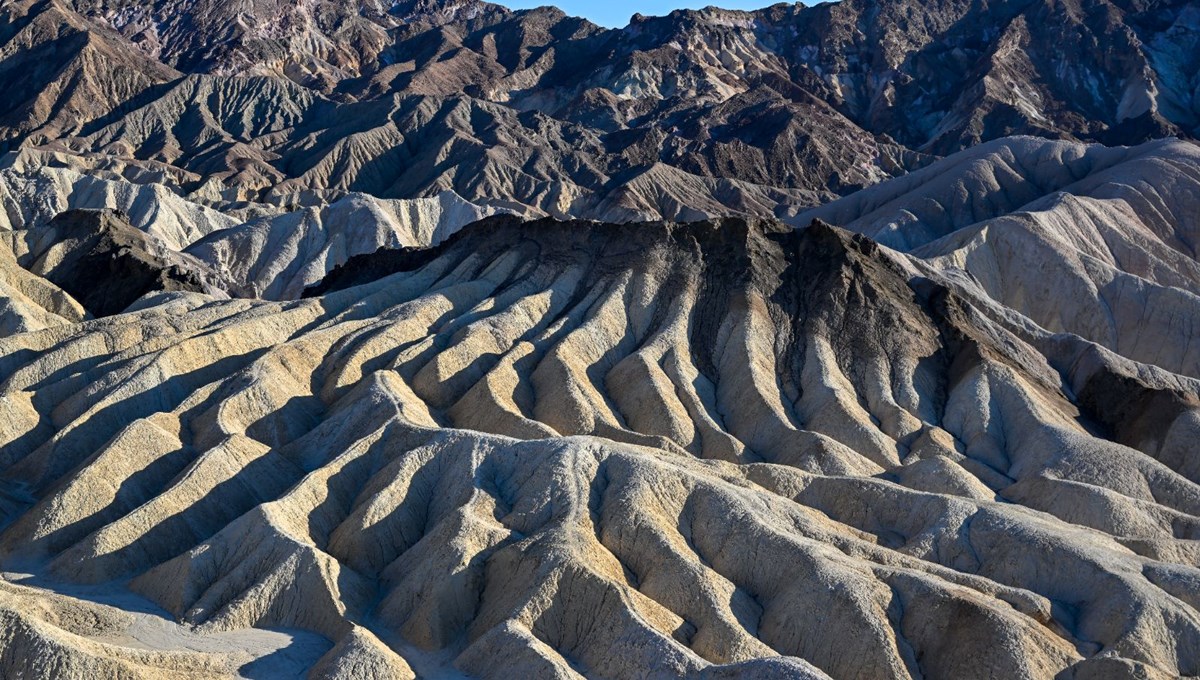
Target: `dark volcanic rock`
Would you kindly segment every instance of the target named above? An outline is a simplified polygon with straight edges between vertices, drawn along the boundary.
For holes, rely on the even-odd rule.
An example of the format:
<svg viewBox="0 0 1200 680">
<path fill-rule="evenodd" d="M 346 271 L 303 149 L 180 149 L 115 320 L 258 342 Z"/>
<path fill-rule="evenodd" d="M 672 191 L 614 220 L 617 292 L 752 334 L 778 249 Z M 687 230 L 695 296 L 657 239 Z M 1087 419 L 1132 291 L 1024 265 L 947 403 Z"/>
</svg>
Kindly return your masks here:
<svg viewBox="0 0 1200 680">
<path fill-rule="evenodd" d="M 32 249 L 21 264 L 64 289 L 96 318 L 120 313 L 145 294 L 156 291 L 214 292 L 219 286 L 219 275 L 194 258 L 173 252 L 154 237 L 133 227 L 118 211 L 71 210 L 61 214 L 44 227 L 31 230 L 23 236 Z"/>
</svg>

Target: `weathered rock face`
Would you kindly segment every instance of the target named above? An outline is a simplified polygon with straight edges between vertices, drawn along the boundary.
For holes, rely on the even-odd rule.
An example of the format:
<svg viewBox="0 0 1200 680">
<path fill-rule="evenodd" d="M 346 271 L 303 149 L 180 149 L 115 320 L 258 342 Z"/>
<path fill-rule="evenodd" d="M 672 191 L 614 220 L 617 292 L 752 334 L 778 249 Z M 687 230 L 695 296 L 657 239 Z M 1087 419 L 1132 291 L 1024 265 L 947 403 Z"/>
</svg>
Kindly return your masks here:
<svg viewBox="0 0 1200 680">
<path fill-rule="evenodd" d="M 3 424 L 1 569 L 39 573 L 43 584 L 120 582 L 204 635 L 228 635 L 251 627 L 313 630 L 335 645 L 313 669 L 314 677 L 411 676 L 447 667 L 478 677 L 676 674 L 805 677 L 972 677 L 994 673 L 1017 677 L 1129 673 L 1165 677 L 1200 673 L 1195 540 L 1200 473 L 1190 452 L 1200 415 L 1197 380 L 1132 362 L 1081 338 L 1045 332 L 921 260 L 818 221 L 798 231 L 770 220 L 606 225 L 494 217 L 462 230 L 437 247 L 359 255 L 333 271 L 312 299 L 282 303 L 172 295 L 121 316 L 0 339 Z M 106 664 L 125 659 L 110 640 L 147 634 L 135 625 L 107 634 L 97 625 L 74 630 Z M 231 653 L 180 654 L 152 662 L 158 668 L 241 667 Z M 56 653 L 82 664 L 69 644 Z M 64 635 L 41 623 L 37 635 Z"/>
<path fill-rule="evenodd" d="M 497 211 L 469 203 L 451 192 L 426 199 L 386 200 L 355 194 L 324 207 L 299 210 L 283 215 L 259 218 L 233 228 L 216 231 L 188 247 L 185 252 L 224 272 L 237 284 L 231 289 L 240 296 L 273 299 L 296 299 L 306 287 L 320 282 L 330 270 L 354 256 L 390 247 L 435 245 L 462 227 Z"/>
<path fill-rule="evenodd" d="M 1191 377 L 1200 377 L 1200 355 L 1191 340 L 1197 331 L 1192 310 L 1200 290 L 1200 265 L 1194 245 L 1200 233 L 1200 146 L 1188 142 L 1162 141 L 1131 148 L 1109 148 L 1023 138 L 995 142 L 950 157 L 920 171 L 798 216 L 797 222 L 820 217 L 872 236 L 888 246 L 919 256 L 920 262 L 951 275 L 954 287 L 981 299 L 991 299 L 997 309 L 1020 313 L 1046 330 L 1077 335 L 1127 357 Z"/>
<path fill-rule="evenodd" d="M 182 250 L 209 233 L 229 229 L 241 223 L 237 218 L 181 197 L 168 185 L 151 181 L 129 181 L 117 175 L 98 171 L 80 172 L 37 160 L 23 160 L 20 168 L 10 167 L 0 171 L 0 204 L 4 209 L 0 219 L 0 233 L 41 228 L 62 213 L 74 210 L 120 212 L 129 223 L 172 250 Z"/>
<path fill-rule="evenodd" d="M 623 29 L 605 30 L 551 8 L 514 12 L 484 2 L 356 3 L 57 0 L 5 4 L 2 53 L 14 55 L 3 76 L 13 103 L 0 119 L 0 134 L 12 147 L 52 152 L 72 166 L 93 166 L 97 157 L 129 174 L 168 176 L 184 193 L 197 192 L 215 201 L 315 206 L 357 191 L 392 199 L 429 197 L 451 189 L 469 201 L 553 216 L 608 220 L 693 219 L 738 213 L 782 218 L 981 142 L 1015 134 L 1126 145 L 1169 135 L 1197 136 L 1200 127 L 1196 97 L 1200 15 L 1189 3 L 1100 0 L 1007 0 L 986 5 L 949 0 L 850 0 L 811 7 L 778 5 L 751 13 L 711 9 L 637 18 Z"/>
<path fill-rule="evenodd" d="M 388 200 L 354 193 L 323 207 L 286 210 L 265 205 L 220 211 L 206 205 L 200 195 L 185 199 L 165 184 L 128 182 L 106 171 L 83 172 L 38 164 L 35 158 L 18 158 L 13 166 L 0 171 L 0 240 L 22 252 L 21 261 L 29 268 L 44 250 L 56 245 L 63 235 L 46 227 L 59 216 L 70 211 L 120 213 L 119 220 L 137 228 L 121 237 L 143 242 L 161 260 L 181 263 L 182 268 L 197 272 L 209 291 L 218 289 L 237 296 L 287 300 L 298 297 L 306 286 L 319 282 L 329 270 L 355 255 L 386 247 L 432 245 L 467 224 L 499 210 L 470 203 L 449 191 L 426 199 Z"/>
<path fill-rule="evenodd" d="M 1115 0 L 859 0 L 748 11 L 683 10 L 609 31 L 551 8 L 517 12 L 475 0 L 374 2 L 0 0 L 0 317 L 0 677 L 621 678 L 1168 678 L 1200 675 L 1200 176 L 1199 12 L 1189 3 Z"/>
<path fill-rule="evenodd" d="M 107 316 L 121 312 L 145 294 L 158 291 L 189 291 L 221 294 L 229 284 L 227 280 L 195 258 L 174 252 L 156 238 L 133 227 L 121 213 L 107 210 L 71 210 L 59 214 L 44 227 L 6 233 L 18 262 L 32 273 L 42 277 L 69 294 L 94 316 Z"/>
</svg>

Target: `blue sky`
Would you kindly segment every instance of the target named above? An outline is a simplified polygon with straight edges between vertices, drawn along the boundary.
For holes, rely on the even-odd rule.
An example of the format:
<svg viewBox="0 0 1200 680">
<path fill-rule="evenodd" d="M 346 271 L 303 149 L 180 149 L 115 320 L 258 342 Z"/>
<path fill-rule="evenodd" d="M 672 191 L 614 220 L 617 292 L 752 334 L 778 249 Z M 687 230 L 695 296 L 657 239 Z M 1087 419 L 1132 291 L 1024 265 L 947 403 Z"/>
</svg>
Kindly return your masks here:
<svg viewBox="0 0 1200 680">
<path fill-rule="evenodd" d="M 491 0 L 499 4 L 515 9 L 524 9 L 547 5 L 558 6 L 571 16 L 583 16 L 600 25 L 611 27 L 622 27 L 627 25 L 630 15 L 640 12 L 645 15 L 664 15 L 675 9 L 686 7 L 691 8 L 700 8 L 713 5 L 729 9 L 756 9 L 774 4 L 780 0 L 753 0 L 748 2 L 733 0 L 709 0 L 705 2 L 682 2 L 678 0 L 548 0 Z"/>
</svg>

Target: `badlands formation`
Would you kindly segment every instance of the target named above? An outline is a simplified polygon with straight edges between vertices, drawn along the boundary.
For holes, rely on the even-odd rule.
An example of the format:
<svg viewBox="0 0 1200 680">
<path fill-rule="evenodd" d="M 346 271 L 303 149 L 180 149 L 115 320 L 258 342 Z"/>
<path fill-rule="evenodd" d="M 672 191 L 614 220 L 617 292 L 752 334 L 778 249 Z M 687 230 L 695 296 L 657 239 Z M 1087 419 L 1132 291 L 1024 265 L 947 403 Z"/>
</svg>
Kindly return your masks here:
<svg viewBox="0 0 1200 680">
<path fill-rule="evenodd" d="M 0 678 L 931 678 L 1159 679 L 1200 676 L 1200 149 L 1200 12 L 1194 4 L 1162 0 L 856 0 L 750 11 L 683 10 L 609 31 L 549 8 L 517 12 L 479 1 L 0 0 L 0 387 Z"/>
<path fill-rule="evenodd" d="M 926 677 L 1165 678 L 1200 674 L 1200 367 L 1194 322 L 1200 312 L 1200 268 L 1191 252 L 1200 191 L 1200 147 L 1175 140 L 1122 149 L 1022 138 L 981 146 L 823 208 L 802 227 L 755 219 L 607 224 L 490 216 L 435 245 L 351 255 L 302 297 L 242 298 L 185 286 L 154 285 L 123 313 L 102 317 L 37 272 L 94 252 L 94 239 L 66 239 L 29 271 L 9 263 L 4 272 L 30 311 L 28 330 L 0 338 L 0 562 L 4 570 L 0 667 L 6 677 L 436 677 Z M 273 222 L 260 220 L 167 262 L 263 280 L 261 270 L 211 256 L 262 258 Z M 88 219 L 122 235 L 132 228 L 113 212 L 74 211 L 49 223 Z M 319 213 L 291 214 L 287 227 L 327 244 Z M 165 263 L 129 249 L 147 267 Z"/>
</svg>

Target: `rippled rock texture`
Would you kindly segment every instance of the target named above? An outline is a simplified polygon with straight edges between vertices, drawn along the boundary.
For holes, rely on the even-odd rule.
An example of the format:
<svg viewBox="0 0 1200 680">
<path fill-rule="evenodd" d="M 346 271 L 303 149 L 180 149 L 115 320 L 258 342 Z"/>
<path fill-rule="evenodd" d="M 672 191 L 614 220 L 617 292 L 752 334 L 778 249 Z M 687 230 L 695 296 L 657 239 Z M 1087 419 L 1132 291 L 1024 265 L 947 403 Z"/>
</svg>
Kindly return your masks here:
<svg viewBox="0 0 1200 680">
<path fill-rule="evenodd" d="M 952 677 L 1135 673 L 1168 676 L 1200 673 L 1196 535 L 1200 496 L 1192 448 L 1200 419 L 1195 378 L 1123 359 L 1098 345 L 1019 321 L 920 261 L 818 220 L 805 228 L 738 219 L 682 225 L 533 222 L 503 216 L 477 223 L 437 247 L 355 257 L 332 277 L 320 297 L 277 303 L 164 293 L 135 312 L 3 339 L 3 566 L 53 583 L 122 585 L 203 634 L 271 627 L 314 631 L 335 645 L 312 671 L 317 678 L 375 672 L 403 678 L 440 665 L 485 678 L 529 674 L 635 677 L 645 673 L 811 677 Z M 35 612 L 14 606 L 24 636 L 4 647 L 17 660 L 24 645 L 66 638 L 65 664 L 122 664 L 146 675 L 168 667 L 201 674 L 206 664 L 236 664 L 229 654 L 137 656 L 95 641 L 98 624 L 65 629 Z"/>
<path fill-rule="evenodd" d="M 0 678 L 994 678 L 1168 678 L 1200 676 L 1200 154 L 1200 15 L 1193 3 L 1150 0 L 863 0 L 740 11 L 683 10 L 609 31 L 551 8 L 516 12 L 478 1 L 0 0 L 0 515 Z"/>
</svg>

